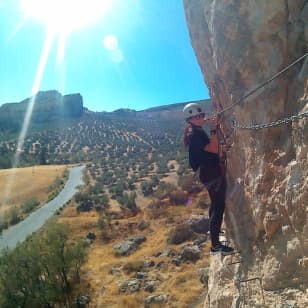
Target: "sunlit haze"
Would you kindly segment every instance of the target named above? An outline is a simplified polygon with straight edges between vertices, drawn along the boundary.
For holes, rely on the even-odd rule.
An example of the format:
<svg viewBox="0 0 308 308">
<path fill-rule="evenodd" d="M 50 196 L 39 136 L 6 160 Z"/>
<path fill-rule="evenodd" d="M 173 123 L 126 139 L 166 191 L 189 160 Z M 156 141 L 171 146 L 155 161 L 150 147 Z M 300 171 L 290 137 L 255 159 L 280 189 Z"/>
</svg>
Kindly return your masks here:
<svg viewBox="0 0 308 308">
<path fill-rule="evenodd" d="M 49 28 L 53 31 L 61 33 L 62 32 L 70 32 L 101 19 L 111 5 L 111 0 L 37 0 L 21 0 L 21 9 L 26 18 L 35 18 L 41 21 Z"/>
<path fill-rule="evenodd" d="M 0 105 L 9 102 L 18 102 L 34 94 L 39 90 L 57 90 L 63 94 L 80 93 L 84 100 L 84 106 L 94 111 L 110 111 L 120 108 L 129 108 L 139 110 L 161 105 L 207 98 L 208 92 L 191 46 L 185 20 L 182 1 L 170 0 L 165 2 L 133 0 L 129 1 L 115 0 L 0 0 L 0 38 L 1 42 L 0 57 L 1 64 L 0 81 Z"/>
</svg>

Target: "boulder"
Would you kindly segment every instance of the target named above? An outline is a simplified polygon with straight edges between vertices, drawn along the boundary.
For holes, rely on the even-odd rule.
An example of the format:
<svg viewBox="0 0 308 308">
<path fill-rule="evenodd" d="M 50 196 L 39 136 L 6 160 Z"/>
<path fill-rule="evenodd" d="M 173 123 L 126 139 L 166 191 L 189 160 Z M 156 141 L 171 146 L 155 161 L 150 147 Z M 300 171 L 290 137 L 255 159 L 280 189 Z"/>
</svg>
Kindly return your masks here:
<svg viewBox="0 0 308 308">
<path fill-rule="evenodd" d="M 144 264 L 144 268 L 154 267 L 155 266 L 155 262 L 152 260 L 147 260 L 149 261 L 145 261 Z"/>
<path fill-rule="evenodd" d="M 162 267 L 166 266 L 166 263 L 163 261 L 161 261 L 157 263 L 156 268 L 159 269 L 164 268 Z"/>
<path fill-rule="evenodd" d="M 177 253 L 174 249 L 170 248 L 167 249 L 161 252 L 160 256 L 163 257 L 173 257 L 177 255 Z"/>
<path fill-rule="evenodd" d="M 149 223 L 148 223 L 143 220 L 142 220 L 137 224 L 137 228 L 141 231 L 145 229 L 149 226 Z"/>
<path fill-rule="evenodd" d="M 200 268 L 199 271 L 199 278 L 201 283 L 207 286 L 209 277 L 209 267 L 205 267 L 207 268 Z"/>
<path fill-rule="evenodd" d="M 136 277 L 136 278 L 141 280 L 147 278 L 148 274 L 145 272 L 137 272 Z"/>
<path fill-rule="evenodd" d="M 144 285 L 144 290 L 151 293 L 155 290 L 157 283 L 157 281 L 156 280 L 152 280 L 150 281 L 146 281 Z"/>
<path fill-rule="evenodd" d="M 120 275 L 121 274 L 121 270 L 118 268 L 113 268 L 110 270 L 110 274 L 113 275 Z"/>
<path fill-rule="evenodd" d="M 180 244 L 186 241 L 196 238 L 196 234 L 192 231 L 189 224 L 181 224 L 172 229 L 170 235 L 169 233 L 168 243 L 171 244 Z"/>
<path fill-rule="evenodd" d="M 195 261 L 201 258 L 200 257 L 201 252 L 198 246 L 196 245 L 187 245 L 185 246 L 184 246 L 180 253 L 180 256 L 181 260 L 188 261 Z"/>
<path fill-rule="evenodd" d="M 79 295 L 76 299 L 76 306 L 79 308 L 83 308 L 87 307 L 90 302 L 90 295 L 86 294 L 84 295 Z"/>
<path fill-rule="evenodd" d="M 172 257 L 171 263 L 176 266 L 179 266 L 181 263 L 181 258 L 179 257 L 174 257 L 173 259 Z"/>
<path fill-rule="evenodd" d="M 197 238 L 193 241 L 193 245 L 203 246 L 203 244 L 207 241 L 208 237 L 207 235 L 202 234 L 198 234 Z"/>
<path fill-rule="evenodd" d="M 130 280 L 122 281 L 119 286 L 119 291 L 122 293 L 133 293 L 139 291 L 139 290 L 141 286 L 141 280 L 137 279 L 132 279 Z"/>
<path fill-rule="evenodd" d="M 189 225 L 192 231 L 199 234 L 207 234 L 207 233 L 209 230 L 209 219 L 207 216 L 201 215 L 191 215 L 186 221 L 185 219 L 185 223 Z"/>
<path fill-rule="evenodd" d="M 146 237 L 142 235 L 136 235 L 138 236 L 133 236 L 124 241 L 120 243 L 118 243 L 113 246 L 115 250 L 115 253 L 122 256 L 126 256 L 137 250 L 140 244 L 146 240 Z"/>
<path fill-rule="evenodd" d="M 159 304 L 166 303 L 168 301 L 169 293 L 164 293 L 166 294 L 157 295 L 153 295 L 146 297 L 144 303 L 146 308 L 150 307 L 150 304 L 154 303 Z"/>
</svg>

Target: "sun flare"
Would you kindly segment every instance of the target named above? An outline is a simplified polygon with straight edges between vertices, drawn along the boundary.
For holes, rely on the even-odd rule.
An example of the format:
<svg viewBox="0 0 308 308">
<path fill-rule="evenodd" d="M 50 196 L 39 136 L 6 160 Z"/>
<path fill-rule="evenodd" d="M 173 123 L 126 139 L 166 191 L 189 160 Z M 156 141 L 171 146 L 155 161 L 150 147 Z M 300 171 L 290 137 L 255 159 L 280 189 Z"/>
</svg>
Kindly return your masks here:
<svg viewBox="0 0 308 308">
<path fill-rule="evenodd" d="M 26 18 L 33 18 L 44 23 L 49 30 L 57 33 L 70 32 L 88 25 L 97 21 L 107 12 L 111 5 L 111 0 L 20 0 L 20 6 L 22 11 Z"/>
</svg>

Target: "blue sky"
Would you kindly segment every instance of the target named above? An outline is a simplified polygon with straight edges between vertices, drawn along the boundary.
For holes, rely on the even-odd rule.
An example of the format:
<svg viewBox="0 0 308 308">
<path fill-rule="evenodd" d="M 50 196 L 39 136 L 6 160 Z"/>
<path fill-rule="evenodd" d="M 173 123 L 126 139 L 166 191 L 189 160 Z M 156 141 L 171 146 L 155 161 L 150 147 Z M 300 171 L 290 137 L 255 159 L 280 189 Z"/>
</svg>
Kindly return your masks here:
<svg viewBox="0 0 308 308">
<path fill-rule="evenodd" d="M 47 18 L 54 37 L 37 88 L 44 90 L 56 89 L 64 94 L 79 93 L 84 97 L 84 106 L 94 111 L 110 111 L 120 108 L 130 108 L 138 110 L 161 105 L 208 98 L 208 92 L 190 42 L 181 0 L 156 1 L 152 0 L 99 0 L 108 3 L 108 8 L 101 14 L 92 18 L 93 11 L 99 11 L 95 7 L 89 14 L 89 20 L 83 24 L 79 24 L 66 34 L 65 49 L 59 49 L 59 39 L 64 27 L 68 26 L 71 18 L 76 18 L 78 24 L 83 17 L 73 16 L 75 7 L 71 7 L 66 11 L 56 7 L 56 14 L 49 8 L 43 17 L 43 11 L 33 13 L 27 2 L 34 2 L 38 0 L 25 0 L 23 11 L 19 0 L 0 0 L 0 105 L 9 102 L 18 102 L 30 96 L 35 87 L 34 82 L 47 32 L 46 28 Z M 68 0 L 45 0 L 45 6 L 58 2 L 62 3 Z M 64 57 L 59 56 L 58 50 L 64 50 Z M 89 6 L 98 0 L 87 0 Z M 30 16 L 25 20 L 26 11 Z M 61 12 L 65 19 L 61 21 Z"/>
</svg>

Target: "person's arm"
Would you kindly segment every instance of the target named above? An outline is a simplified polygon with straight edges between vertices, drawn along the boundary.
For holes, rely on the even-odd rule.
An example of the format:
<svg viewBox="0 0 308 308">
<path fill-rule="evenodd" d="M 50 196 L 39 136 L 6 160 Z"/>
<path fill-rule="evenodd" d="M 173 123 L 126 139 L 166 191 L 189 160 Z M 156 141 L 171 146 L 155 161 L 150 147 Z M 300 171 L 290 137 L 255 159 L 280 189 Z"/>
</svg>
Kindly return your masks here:
<svg viewBox="0 0 308 308">
<path fill-rule="evenodd" d="M 212 133 L 211 132 L 210 143 L 208 143 L 204 148 L 203 147 L 204 151 L 213 153 L 218 154 L 219 150 L 219 145 L 218 141 L 217 134 Z"/>
<path fill-rule="evenodd" d="M 205 151 L 217 154 L 219 153 L 219 144 L 217 134 L 216 135 L 217 119 L 215 118 L 211 118 L 210 120 L 209 118 L 211 128 L 210 132 L 211 132 L 210 138 L 210 142 L 203 148 L 204 150 Z"/>
</svg>

